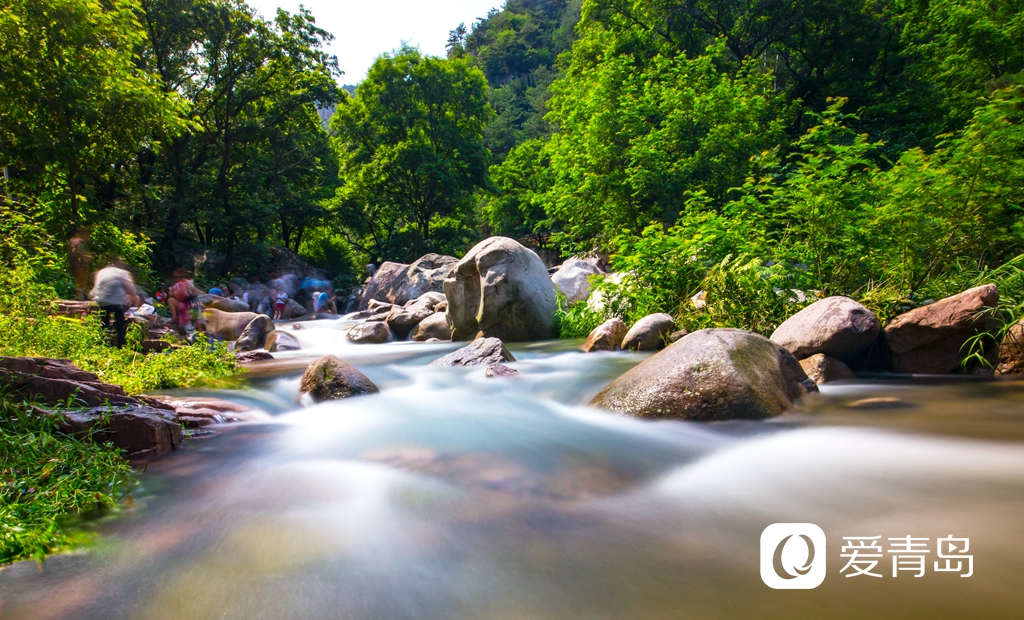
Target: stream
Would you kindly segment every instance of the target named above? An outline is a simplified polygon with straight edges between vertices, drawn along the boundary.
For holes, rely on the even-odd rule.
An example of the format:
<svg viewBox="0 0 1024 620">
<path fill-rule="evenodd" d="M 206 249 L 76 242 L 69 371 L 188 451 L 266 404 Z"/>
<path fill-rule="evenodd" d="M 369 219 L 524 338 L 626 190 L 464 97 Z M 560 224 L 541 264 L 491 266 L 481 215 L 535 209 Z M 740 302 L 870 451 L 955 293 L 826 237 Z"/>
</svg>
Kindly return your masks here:
<svg viewBox="0 0 1024 620">
<path fill-rule="evenodd" d="M 829 384 L 785 415 L 763 422 L 694 423 L 641 421 L 584 407 L 604 385 L 646 357 L 631 353 L 581 353 L 575 340 L 511 345 L 518 377 L 487 378 L 483 368 L 427 368 L 426 363 L 459 347 L 459 343 L 355 345 L 344 339 L 350 320 L 304 322 L 294 334 L 304 348 L 255 366 L 247 389 L 178 391 L 174 394 L 214 395 L 256 408 L 253 421 L 219 427 L 217 436 L 188 442 L 183 450 L 148 465 L 126 511 L 88 525 L 98 532 L 96 544 L 81 551 L 0 569 L 0 619 L 11 620 L 473 619 L 477 620 L 731 618 L 1024 618 L 1024 382 L 945 377 L 915 381 L 877 380 Z M 772 523 L 815 523 L 827 536 L 825 582 L 812 590 L 773 590 L 761 582 L 759 541 L 763 530 Z M 306 362 L 331 352 L 359 367 L 383 393 L 315 405 L 301 404 L 297 385 Z M 879 536 L 885 548 L 872 576 L 844 574 L 843 537 Z M 888 537 L 927 537 L 924 576 L 901 570 L 895 578 Z M 938 537 L 969 538 L 972 575 L 933 571 Z"/>
</svg>

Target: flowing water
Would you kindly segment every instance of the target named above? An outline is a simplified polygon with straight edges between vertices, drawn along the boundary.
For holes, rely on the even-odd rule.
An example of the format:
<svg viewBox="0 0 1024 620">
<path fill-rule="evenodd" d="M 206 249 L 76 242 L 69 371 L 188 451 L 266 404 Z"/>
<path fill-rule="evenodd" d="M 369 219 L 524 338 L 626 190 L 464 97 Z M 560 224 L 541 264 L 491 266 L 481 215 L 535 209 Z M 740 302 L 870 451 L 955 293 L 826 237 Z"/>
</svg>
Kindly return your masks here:
<svg viewBox="0 0 1024 620">
<path fill-rule="evenodd" d="M 1023 618 L 1024 609 L 1024 381 L 865 382 L 828 386 L 790 413 L 770 421 L 708 424 L 639 421 L 584 407 L 606 383 L 643 359 L 638 353 L 581 354 L 566 341 L 513 346 L 517 378 L 486 378 L 483 368 L 427 368 L 425 363 L 459 346 L 452 344 L 349 345 L 343 338 L 349 321 L 317 321 L 295 332 L 305 350 L 289 353 L 251 373 L 250 390 L 207 392 L 257 408 L 258 420 L 220 428 L 217 437 L 189 442 L 184 450 L 149 465 L 128 511 L 93 525 L 99 534 L 94 548 L 0 570 L 0 618 L 14 620 L 487 619 L 844 618 Z M 826 578 L 815 590 L 772 590 L 760 580 L 760 535 L 767 525 L 775 523 L 815 523 L 826 532 Z M 299 375 L 311 356 L 331 352 L 351 361 L 381 387 L 382 394 L 308 406 L 298 398 Z M 879 536 L 885 549 L 873 576 L 844 576 L 843 536 Z M 893 577 L 888 537 L 928 537 L 925 575 L 904 571 Z M 973 575 L 933 571 L 938 537 L 969 537 Z"/>
</svg>

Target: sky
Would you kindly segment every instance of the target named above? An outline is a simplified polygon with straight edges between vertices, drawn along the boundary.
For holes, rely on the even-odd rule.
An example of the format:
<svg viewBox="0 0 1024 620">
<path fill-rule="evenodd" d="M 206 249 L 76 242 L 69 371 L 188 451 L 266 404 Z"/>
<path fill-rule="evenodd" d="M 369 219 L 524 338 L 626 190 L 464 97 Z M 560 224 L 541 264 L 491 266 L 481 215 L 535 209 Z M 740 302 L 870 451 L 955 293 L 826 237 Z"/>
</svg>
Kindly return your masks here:
<svg viewBox="0 0 1024 620">
<path fill-rule="evenodd" d="M 504 0 L 249 0 L 249 4 L 269 19 L 275 15 L 278 7 L 294 12 L 300 4 L 310 10 L 316 19 L 318 25 L 336 36 L 328 51 L 338 56 L 340 68 L 346 73 L 341 79 L 342 84 L 355 84 L 362 80 L 373 61 L 382 52 L 391 51 L 405 42 L 418 46 L 424 54 L 444 56 L 448 33 L 464 21 L 468 29 L 477 18 L 484 17 L 492 7 L 500 7 Z"/>
</svg>

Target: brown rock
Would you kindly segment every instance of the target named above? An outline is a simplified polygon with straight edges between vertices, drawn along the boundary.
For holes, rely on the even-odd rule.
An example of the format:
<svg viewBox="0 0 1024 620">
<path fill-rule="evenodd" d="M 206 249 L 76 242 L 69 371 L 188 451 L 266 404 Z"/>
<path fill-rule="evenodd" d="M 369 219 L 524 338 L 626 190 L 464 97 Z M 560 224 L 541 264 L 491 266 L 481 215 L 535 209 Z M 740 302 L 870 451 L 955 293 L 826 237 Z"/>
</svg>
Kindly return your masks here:
<svg viewBox="0 0 1024 620">
<path fill-rule="evenodd" d="M 371 299 L 395 304 L 400 306 L 429 292 L 443 293 L 443 281 L 458 260 L 451 256 L 428 254 L 409 265 L 391 262 L 383 263 L 366 286 L 362 296 L 359 309 L 368 309 Z"/>
<path fill-rule="evenodd" d="M 309 364 L 304 373 L 300 383 L 300 391 L 304 394 L 309 394 L 315 401 L 334 400 L 364 394 L 378 393 L 379 389 L 371 380 L 349 363 L 333 355 L 326 355 Z"/>
<path fill-rule="evenodd" d="M 249 324 L 260 315 L 252 312 L 225 312 L 212 308 L 208 308 L 202 312 L 203 319 L 200 325 L 210 337 L 218 340 L 231 341 L 237 340 Z"/>
<path fill-rule="evenodd" d="M 1024 318 L 1011 327 L 1005 334 L 998 350 L 998 364 L 996 370 L 999 374 L 1024 374 Z"/>
<path fill-rule="evenodd" d="M 415 299 L 408 302 L 403 307 L 393 307 L 386 318 L 386 322 L 391 331 L 399 337 L 404 338 L 421 321 L 434 314 L 436 305 L 445 302 L 444 294 L 433 292 L 428 292 Z"/>
<path fill-rule="evenodd" d="M 692 333 L 628 371 L 610 384 L 591 401 L 591 405 L 642 418 L 666 418 L 704 421 L 738 419 L 760 419 L 780 414 L 810 390 L 817 391 L 791 353 L 760 335 L 738 329 L 708 329 Z"/>
<path fill-rule="evenodd" d="M 61 428 L 65 432 L 78 436 L 88 436 L 95 441 L 112 443 L 123 450 L 133 459 L 149 458 L 167 453 L 180 448 L 182 440 L 181 426 L 174 412 L 140 404 L 102 406 L 89 409 L 62 412 Z"/>
<path fill-rule="evenodd" d="M 264 351 L 248 351 L 246 352 L 238 352 L 235 354 L 235 358 L 238 363 L 243 364 L 260 361 L 271 360 L 275 359 L 271 353 Z"/>
<path fill-rule="evenodd" d="M 840 360 L 818 353 L 799 362 L 807 376 L 809 378 L 819 385 L 828 382 L 856 378 L 856 376 L 850 368 Z"/>
<path fill-rule="evenodd" d="M 674 320 L 671 315 L 664 313 L 658 313 L 644 317 L 631 327 L 622 340 L 621 346 L 622 350 L 641 351 L 656 351 L 665 347 L 665 339 L 675 328 Z"/>
<path fill-rule="evenodd" d="M 83 371 L 68 360 L 61 360 L 48 358 L 0 357 L 0 382 L 15 394 L 49 405 L 62 405 L 70 401 L 92 407 L 109 404 L 126 404 L 137 405 L 141 402 L 133 397 L 125 396 L 120 386 L 101 382 L 94 373 Z"/>
<path fill-rule="evenodd" d="M 239 351 L 247 351 L 262 348 L 266 348 L 264 344 L 269 334 L 275 330 L 275 325 L 272 319 L 265 315 L 260 314 L 253 318 L 236 340 L 235 349 Z"/>
<path fill-rule="evenodd" d="M 627 332 L 627 328 L 624 322 L 618 318 L 613 318 L 606 321 L 594 329 L 589 335 L 583 347 L 583 352 L 608 351 L 613 351 L 618 350 Z"/>
<path fill-rule="evenodd" d="M 469 366 L 514 361 L 515 359 L 499 338 L 481 338 L 449 354 L 430 362 L 429 366 L 438 367 Z"/>
<path fill-rule="evenodd" d="M 957 369 L 966 356 L 964 345 L 973 335 L 993 329 L 992 320 L 982 314 L 988 308 L 995 308 L 998 303 L 998 289 L 994 284 L 974 288 L 898 316 L 887 325 L 884 332 L 886 341 L 892 353 L 894 371 L 905 373 L 939 374 L 952 372 Z"/>
</svg>

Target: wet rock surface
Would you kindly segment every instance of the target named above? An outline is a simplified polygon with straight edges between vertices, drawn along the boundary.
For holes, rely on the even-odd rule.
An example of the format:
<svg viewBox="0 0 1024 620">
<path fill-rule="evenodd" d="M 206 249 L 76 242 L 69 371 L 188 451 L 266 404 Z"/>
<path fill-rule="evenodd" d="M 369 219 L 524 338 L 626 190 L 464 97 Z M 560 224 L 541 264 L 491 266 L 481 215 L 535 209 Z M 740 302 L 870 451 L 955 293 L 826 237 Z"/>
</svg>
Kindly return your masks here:
<svg viewBox="0 0 1024 620">
<path fill-rule="evenodd" d="M 1024 374 L 1024 319 L 1012 326 L 1005 334 L 999 348 L 997 372 L 1001 374 Z"/>
<path fill-rule="evenodd" d="M 451 340 L 451 333 L 447 318 L 446 312 L 436 312 L 418 323 L 410 335 L 410 339 L 414 341 L 426 341 L 432 338 L 440 340 Z"/>
<path fill-rule="evenodd" d="M 608 351 L 614 351 L 619 349 L 624 338 L 627 332 L 627 328 L 624 322 L 618 318 L 614 318 L 606 321 L 594 329 L 589 335 L 583 347 L 583 352 Z"/>
<path fill-rule="evenodd" d="M 855 374 L 844 362 L 820 353 L 799 361 L 808 378 L 818 384 L 830 382 L 857 378 Z"/>
<path fill-rule="evenodd" d="M 353 343 L 362 344 L 380 344 L 388 341 L 390 337 L 390 331 L 385 322 L 366 322 L 352 327 L 347 334 L 347 339 Z"/>
<path fill-rule="evenodd" d="M 287 351 L 300 350 L 301 346 L 294 336 L 287 332 L 282 330 L 274 330 L 268 334 L 265 340 L 264 347 L 270 353 Z"/>
<path fill-rule="evenodd" d="M 442 367 L 486 365 L 516 360 L 499 338 L 481 338 L 449 354 L 430 362 L 429 367 Z"/>
<path fill-rule="evenodd" d="M 699 420 L 759 419 L 777 415 L 789 408 L 799 398 L 816 389 L 791 353 L 760 335 L 737 329 L 709 329 L 692 333 L 623 374 L 604 389 L 591 401 L 591 405 L 642 418 Z"/>
</svg>

